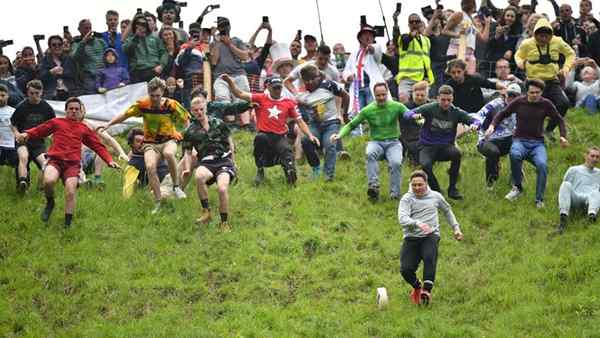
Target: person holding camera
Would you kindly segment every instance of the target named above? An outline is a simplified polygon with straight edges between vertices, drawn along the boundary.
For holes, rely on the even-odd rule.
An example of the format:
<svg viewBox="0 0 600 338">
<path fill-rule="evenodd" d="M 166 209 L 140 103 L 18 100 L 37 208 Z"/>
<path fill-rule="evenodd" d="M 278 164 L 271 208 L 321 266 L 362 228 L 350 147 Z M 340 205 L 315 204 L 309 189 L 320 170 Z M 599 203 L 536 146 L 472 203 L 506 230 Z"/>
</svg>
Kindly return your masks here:
<svg viewBox="0 0 600 338">
<path fill-rule="evenodd" d="M 396 81 L 398 85 L 398 97 L 400 102 L 407 103 L 411 97 L 412 87 L 415 83 L 424 80 L 428 81 L 430 85 L 434 83 L 435 79 L 433 74 L 430 57 L 431 43 L 428 37 L 422 34 L 423 22 L 418 14 L 412 13 L 408 19 L 409 33 L 400 35 L 400 31 L 397 25 L 397 21 L 395 21 L 394 31 L 395 41 L 397 42 L 399 58 L 398 74 L 396 76 Z"/>
<path fill-rule="evenodd" d="M 21 92 L 26 93 L 27 89 L 27 84 L 33 80 L 38 79 L 39 67 L 36 61 L 35 55 L 34 51 L 32 47 L 27 46 L 22 49 L 21 54 L 21 61 L 16 68 L 15 75 L 16 82 L 18 87 Z"/>
<path fill-rule="evenodd" d="M 49 100 L 58 100 L 63 101 L 74 94 L 71 93 L 76 92 L 76 72 L 75 63 L 72 57 L 63 53 L 63 48 L 64 40 L 58 35 L 54 35 L 48 38 L 49 51 L 45 55 L 40 66 L 40 78 L 44 86 L 44 91 L 43 98 Z"/>
<path fill-rule="evenodd" d="M 230 37 L 231 25 L 229 19 L 220 16 L 217 20 L 217 26 L 218 34 L 210 47 L 210 62 L 214 66 L 213 73 L 215 80 L 213 85 L 215 100 L 227 103 L 240 100 L 233 95 L 231 87 L 220 75 L 227 74 L 241 91 L 249 92 L 250 90 L 248 78 L 242 62 L 250 58 L 250 54 L 242 40 L 236 37 Z M 240 118 L 242 126 L 249 124 L 249 113 L 240 114 Z M 226 122 L 232 124 L 236 119 L 232 116 L 224 116 Z"/>
<path fill-rule="evenodd" d="M 119 13 L 114 10 L 108 10 L 105 16 L 107 28 L 106 32 L 102 33 L 102 37 L 109 48 L 114 49 L 117 54 L 118 64 L 126 70 L 128 70 L 129 63 L 126 55 L 123 49 L 123 43 L 124 39 L 122 33 L 118 32 L 119 24 Z"/>
<path fill-rule="evenodd" d="M 157 76 L 161 75 L 168 62 L 169 55 L 162 41 L 157 37 L 150 34 L 150 28 L 144 15 L 139 13 L 134 16 L 132 23 L 132 36 L 129 36 L 124 43 L 124 49 L 129 59 L 130 65 L 130 79 L 132 83 L 146 82 Z"/>
<path fill-rule="evenodd" d="M 75 61 L 77 68 L 79 71 L 78 77 L 80 82 L 79 84 L 83 94 L 96 94 L 96 76 L 97 72 L 104 67 L 103 56 L 104 51 L 107 47 L 106 42 L 102 39 L 102 34 L 92 31 L 92 22 L 88 19 L 84 19 L 79 22 L 78 29 L 81 35 L 74 38 L 71 50 L 71 55 Z"/>
<path fill-rule="evenodd" d="M 174 23 L 179 22 L 180 20 L 181 7 L 187 6 L 187 3 L 179 3 L 173 0 L 163 0 L 162 5 L 157 8 L 157 17 L 159 21 L 163 24 L 161 29 L 167 27 L 171 28 L 176 32 L 177 41 L 181 44 L 187 42 L 189 39 L 189 35 L 185 30 L 174 27 Z"/>
</svg>

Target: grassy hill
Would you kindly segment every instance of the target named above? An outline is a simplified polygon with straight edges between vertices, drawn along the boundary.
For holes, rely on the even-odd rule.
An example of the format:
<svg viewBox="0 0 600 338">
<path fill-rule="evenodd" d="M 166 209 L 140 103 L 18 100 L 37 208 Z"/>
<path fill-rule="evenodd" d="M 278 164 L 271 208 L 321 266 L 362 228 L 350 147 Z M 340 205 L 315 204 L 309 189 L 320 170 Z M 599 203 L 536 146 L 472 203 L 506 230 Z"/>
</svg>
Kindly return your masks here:
<svg viewBox="0 0 600 338">
<path fill-rule="evenodd" d="M 600 337 L 600 223 L 586 228 L 584 218 L 572 222 L 563 237 L 549 237 L 557 222 L 557 191 L 567 166 L 580 163 L 586 145 L 599 144 L 598 117 L 572 111 L 569 116 L 570 148 L 549 147 L 550 169 L 545 210 L 537 211 L 534 205 L 535 173 L 531 165 L 526 165 L 525 194 L 514 204 L 503 199 L 508 187 L 509 164 L 503 159 L 501 181 L 491 194 L 484 189 L 484 160 L 476 151 L 474 134 L 461 140 L 464 157 L 459 186 L 466 200 L 452 203 L 466 237 L 461 244 L 451 239 L 451 230 L 443 220 L 436 286 L 431 308 L 417 308 L 408 301 L 409 288 L 399 275 L 399 252 L 402 236 L 397 220 L 397 203 L 386 198 L 375 205 L 367 201 L 363 138 L 345 142 L 354 159 L 339 163 L 335 182 L 310 182 L 308 165 L 300 166 L 299 186 L 293 190 L 284 186 L 281 168 L 267 169 L 268 182 L 258 189 L 252 186 L 254 167 L 251 155 L 252 136 L 244 133 L 236 135 L 241 176 L 239 183 L 231 188 L 231 234 L 221 234 L 215 224 L 200 227 L 193 224 L 200 204 L 192 186 L 187 188 L 188 200 L 174 202 L 174 211 L 151 217 L 151 195 L 141 191 L 128 201 L 121 200 L 119 173 L 106 172 L 107 189 L 103 192 L 80 189 L 74 227 L 66 232 L 62 228 L 62 198 L 48 227 L 38 220 L 43 204 L 43 195 L 32 189 L 25 198 L 16 197 L 12 170 L 0 167 L 0 227 L 0 336 L 65 337 L 148 336 L 343 337 Z M 391 298 L 388 308 L 379 311 L 375 304 L 376 287 L 385 286 Z M 447 187 L 446 163 L 436 169 L 443 187 Z M 210 190 L 214 219 L 218 219 L 216 191 Z M 383 196 L 387 196 L 387 170 L 383 171 Z M 410 168 L 404 167 L 403 193 Z"/>
</svg>

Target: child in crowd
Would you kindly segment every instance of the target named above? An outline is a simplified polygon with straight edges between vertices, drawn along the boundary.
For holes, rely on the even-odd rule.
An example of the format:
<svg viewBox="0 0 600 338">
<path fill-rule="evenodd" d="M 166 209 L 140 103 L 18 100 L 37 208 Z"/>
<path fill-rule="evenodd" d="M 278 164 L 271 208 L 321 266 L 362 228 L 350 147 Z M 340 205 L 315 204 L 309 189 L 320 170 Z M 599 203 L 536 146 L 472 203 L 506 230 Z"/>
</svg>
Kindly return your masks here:
<svg viewBox="0 0 600 338">
<path fill-rule="evenodd" d="M 119 65 L 118 56 L 115 50 L 109 47 L 104 53 L 103 59 L 105 67 L 99 70 L 96 79 L 96 88 L 99 94 L 104 94 L 109 90 L 124 86 L 129 83 L 129 75 L 127 70 L 123 67 Z"/>
</svg>

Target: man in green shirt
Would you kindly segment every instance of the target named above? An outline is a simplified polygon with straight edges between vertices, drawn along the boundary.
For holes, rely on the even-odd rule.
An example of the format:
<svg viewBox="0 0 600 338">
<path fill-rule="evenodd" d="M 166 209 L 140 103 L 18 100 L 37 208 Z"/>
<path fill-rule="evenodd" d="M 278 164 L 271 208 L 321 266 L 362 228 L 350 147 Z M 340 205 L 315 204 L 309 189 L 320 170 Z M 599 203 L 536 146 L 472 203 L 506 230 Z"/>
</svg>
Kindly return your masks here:
<svg viewBox="0 0 600 338">
<path fill-rule="evenodd" d="M 402 104 L 398 102 L 388 100 L 388 88 L 386 83 L 381 82 L 374 85 L 375 101 L 365 107 L 345 126 L 341 130 L 339 134 L 333 134 L 331 137 L 332 144 L 338 141 L 337 140 L 350 133 L 350 131 L 358 126 L 364 121 L 368 122 L 370 130 L 370 140 L 367 145 L 366 151 L 367 157 L 367 166 L 368 188 L 367 193 L 370 199 L 374 201 L 379 198 L 379 181 L 378 177 L 379 171 L 378 161 L 382 159 L 387 159 L 390 173 L 390 198 L 395 199 L 399 199 L 400 195 L 401 173 L 402 157 L 403 149 L 399 139 L 400 134 L 398 120 L 408 109 Z"/>
</svg>

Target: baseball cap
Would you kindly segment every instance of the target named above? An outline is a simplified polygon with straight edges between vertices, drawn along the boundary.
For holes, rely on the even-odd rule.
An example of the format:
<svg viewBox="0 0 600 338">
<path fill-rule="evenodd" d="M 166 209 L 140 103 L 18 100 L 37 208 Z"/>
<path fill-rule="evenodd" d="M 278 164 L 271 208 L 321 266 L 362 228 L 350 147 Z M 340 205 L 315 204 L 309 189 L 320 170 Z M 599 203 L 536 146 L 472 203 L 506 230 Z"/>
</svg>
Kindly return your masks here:
<svg viewBox="0 0 600 338">
<path fill-rule="evenodd" d="M 518 84 L 514 83 L 511 83 L 507 88 L 507 94 L 510 94 L 518 96 L 522 94 L 522 92 L 521 88 Z"/>
<path fill-rule="evenodd" d="M 277 76 L 272 76 L 267 82 L 273 87 L 282 87 L 283 83 L 281 77 Z"/>
</svg>

